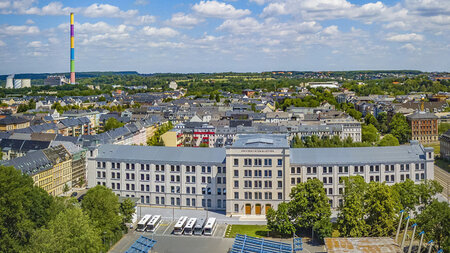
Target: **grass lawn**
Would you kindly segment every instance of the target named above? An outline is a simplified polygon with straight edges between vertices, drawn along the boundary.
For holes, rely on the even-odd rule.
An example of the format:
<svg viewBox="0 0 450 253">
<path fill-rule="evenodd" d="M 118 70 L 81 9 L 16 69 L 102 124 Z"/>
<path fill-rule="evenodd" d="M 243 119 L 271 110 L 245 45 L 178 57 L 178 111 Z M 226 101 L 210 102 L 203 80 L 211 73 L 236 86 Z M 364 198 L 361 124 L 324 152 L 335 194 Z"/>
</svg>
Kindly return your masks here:
<svg viewBox="0 0 450 253">
<path fill-rule="evenodd" d="M 435 156 L 436 156 L 440 154 L 440 145 L 439 143 L 436 143 L 432 144 L 426 144 L 423 146 L 428 147 L 432 147 L 434 148 L 434 152 Z"/>
<path fill-rule="evenodd" d="M 228 238 L 233 238 L 238 234 L 248 235 L 249 236 L 262 238 L 260 237 L 267 237 L 269 230 L 268 230 L 266 225 L 228 225 L 225 237 Z"/>
</svg>

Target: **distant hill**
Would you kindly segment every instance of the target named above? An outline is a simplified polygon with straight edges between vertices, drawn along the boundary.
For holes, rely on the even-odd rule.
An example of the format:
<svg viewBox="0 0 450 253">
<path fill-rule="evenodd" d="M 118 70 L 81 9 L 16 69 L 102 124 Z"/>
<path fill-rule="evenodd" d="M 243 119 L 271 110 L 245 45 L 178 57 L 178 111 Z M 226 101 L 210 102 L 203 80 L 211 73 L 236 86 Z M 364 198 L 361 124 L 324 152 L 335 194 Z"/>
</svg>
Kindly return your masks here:
<svg viewBox="0 0 450 253">
<path fill-rule="evenodd" d="M 77 78 L 86 78 L 102 76 L 115 75 L 141 75 L 136 71 L 120 71 L 118 72 L 77 72 L 76 75 Z M 63 75 L 69 78 L 71 73 L 67 72 L 65 73 L 31 73 L 17 74 L 16 73 L 15 78 L 20 79 L 44 79 L 49 75 Z M 6 79 L 8 75 L 0 75 L 0 80 L 6 80 Z"/>
</svg>

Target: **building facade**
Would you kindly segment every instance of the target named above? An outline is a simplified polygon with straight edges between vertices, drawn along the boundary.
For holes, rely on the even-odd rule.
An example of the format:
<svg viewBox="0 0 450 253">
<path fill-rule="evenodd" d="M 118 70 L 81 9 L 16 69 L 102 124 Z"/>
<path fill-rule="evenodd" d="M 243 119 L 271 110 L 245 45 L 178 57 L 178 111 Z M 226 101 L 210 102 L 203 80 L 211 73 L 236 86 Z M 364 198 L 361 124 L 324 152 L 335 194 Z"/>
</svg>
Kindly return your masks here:
<svg viewBox="0 0 450 253">
<path fill-rule="evenodd" d="M 323 182 L 331 206 L 336 209 L 339 205 L 344 185 L 339 182 L 341 177 L 357 175 L 363 176 L 366 182 L 375 181 L 391 184 L 404 181 L 409 178 L 418 183 L 422 180 L 434 178 L 433 169 L 434 156 L 432 148 L 425 148 L 416 141 L 412 141 L 410 145 L 390 147 L 324 148 L 314 148 L 290 149 L 286 135 L 238 134 L 234 144 L 226 148 L 199 148 L 102 145 L 88 156 L 88 188 L 104 184 L 120 196 L 140 198 L 142 204 L 157 206 L 174 206 L 184 208 L 201 208 L 219 210 L 226 210 L 227 215 L 265 215 L 269 208 L 277 208 L 279 203 L 290 201 L 289 194 L 295 185 L 316 177 Z"/>
<path fill-rule="evenodd" d="M 19 170 L 24 174 L 26 174 L 32 177 L 35 185 L 42 188 L 50 194 L 54 196 L 58 196 L 64 193 L 64 188 L 66 184 L 69 190 L 72 186 L 72 158 L 69 152 L 65 149 L 63 145 L 59 145 L 45 149 L 31 152 L 24 156 L 20 157 L 4 162 L 3 165 L 8 166 L 12 166 Z"/>
<path fill-rule="evenodd" d="M 428 143 L 437 142 L 439 137 L 438 132 L 438 117 L 432 113 L 424 112 L 425 111 L 420 111 L 407 116 L 408 121 L 411 129 L 411 136 L 412 140 L 416 140 L 424 144 Z"/>
<path fill-rule="evenodd" d="M 450 130 L 449 130 L 444 133 L 444 134 L 440 136 L 439 141 L 440 139 L 440 154 L 441 158 L 445 159 L 450 160 Z"/>
<path fill-rule="evenodd" d="M 107 144 L 99 147 L 88 158 L 88 187 L 94 187 L 99 184 L 109 187 L 119 196 L 136 197 L 141 199 L 141 203 L 156 206 L 172 206 L 190 208 L 201 208 L 219 210 L 225 210 L 226 182 L 225 149 L 217 148 L 205 148 L 142 146 L 112 145 Z"/>
</svg>

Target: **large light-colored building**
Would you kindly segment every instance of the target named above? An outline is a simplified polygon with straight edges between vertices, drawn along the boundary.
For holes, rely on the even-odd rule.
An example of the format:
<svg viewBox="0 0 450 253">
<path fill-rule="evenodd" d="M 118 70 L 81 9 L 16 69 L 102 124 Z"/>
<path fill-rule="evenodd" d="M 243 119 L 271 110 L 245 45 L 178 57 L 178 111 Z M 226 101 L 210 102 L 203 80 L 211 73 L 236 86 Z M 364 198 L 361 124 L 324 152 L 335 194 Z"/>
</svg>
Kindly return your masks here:
<svg viewBox="0 0 450 253">
<path fill-rule="evenodd" d="M 92 152 L 88 158 L 88 187 L 93 187 L 97 185 L 104 185 L 110 188 L 119 196 L 136 197 L 141 198 L 141 203 L 156 206 L 174 206 L 190 208 L 225 209 L 225 195 L 226 191 L 225 184 L 225 148 L 205 148 L 146 146 L 108 145 L 101 146 Z"/>
<path fill-rule="evenodd" d="M 295 149 L 289 147 L 288 139 L 285 135 L 239 134 L 234 144 L 226 148 L 151 147 L 147 146 L 102 145 L 97 149 L 91 151 L 88 160 L 88 188 L 99 184 L 109 187 L 119 196 L 136 197 L 141 198 L 141 203 L 156 206 L 175 206 L 185 208 L 200 208 L 220 210 L 226 210 L 227 215 L 264 215 L 269 207 L 277 208 L 278 204 L 289 200 L 291 189 L 297 184 L 316 177 L 323 182 L 331 205 L 334 209 L 339 205 L 344 185 L 339 183 L 341 177 L 356 175 L 364 176 L 366 182 L 375 181 L 393 184 L 410 178 L 416 182 L 426 179 L 434 179 L 433 166 L 434 159 L 433 148 L 425 148 L 416 141 L 412 141 L 410 145 L 390 147 L 324 148 L 313 148 Z"/>
<path fill-rule="evenodd" d="M 14 82 L 13 84 L 14 75 L 11 75 L 7 77 L 6 82 L 5 88 L 10 88 L 10 89 L 14 88 Z"/>
<path fill-rule="evenodd" d="M 70 154 L 62 144 L 45 149 L 31 152 L 24 156 L 20 157 L 4 162 L 3 165 L 8 166 L 12 166 L 19 170 L 24 174 L 26 174 L 32 177 L 35 185 L 42 188 L 50 194 L 54 196 L 58 196 L 64 193 L 65 184 L 69 190 L 72 186 L 72 158 Z"/>
</svg>

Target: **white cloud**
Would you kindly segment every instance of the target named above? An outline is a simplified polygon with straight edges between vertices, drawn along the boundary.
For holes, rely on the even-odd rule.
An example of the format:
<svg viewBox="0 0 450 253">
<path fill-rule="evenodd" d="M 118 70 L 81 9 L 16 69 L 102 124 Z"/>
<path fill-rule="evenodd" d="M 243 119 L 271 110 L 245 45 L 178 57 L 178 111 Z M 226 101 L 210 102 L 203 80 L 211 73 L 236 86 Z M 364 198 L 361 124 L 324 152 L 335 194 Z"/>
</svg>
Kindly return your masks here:
<svg viewBox="0 0 450 253">
<path fill-rule="evenodd" d="M 259 5 L 261 5 L 265 4 L 266 0 L 250 0 L 248 1 L 253 2 Z"/>
<path fill-rule="evenodd" d="M 0 0 L 0 9 L 4 9 L 9 7 L 11 6 L 11 2 L 10 1 L 6 1 L 2 0 L 1 2 Z"/>
<path fill-rule="evenodd" d="M 149 2 L 146 0 L 137 0 L 133 3 L 136 5 L 147 5 Z"/>
<path fill-rule="evenodd" d="M 262 24 L 261 24 L 255 19 L 251 17 L 245 17 L 247 18 L 235 20 L 237 19 L 230 19 L 223 22 L 217 29 L 218 30 L 228 31 L 228 32 L 236 34 L 246 34 L 259 31 L 262 27 Z"/>
<path fill-rule="evenodd" d="M 108 24 L 104 22 L 90 23 L 83 23 L 81 24 L 76 22 L 75 25 L 76 29 L 75 31 L 77 35 L 75 38 L 81 45 L 92 45 L 96 46 L 100 45 L 110 47 L 123 47 L 131 45 L 136 41 L 130 41 L 131 36 L 131 32 L 135 30 L 133 27 L 122 24 L 115 26 Z M 68 23 L 63 23 L 58 26 L 59 29 L 64 30 L 68 33 Z"/>
<path fill-rule="evenodd" d="M 262 17 L 268 16 L 285 15 L 290 13 L 290 11 L 286 8 L 286 4 L 285 3 L 278 2 L 274 3 L 271 3 L 263 9 Z"/>
<path fill-rule="evenodd" d="M 44 44 L 40 41 L 32 41 L 28 43 L 27 46 L 27 47 L 36 48 L 41 48 L 43 45 Z"/>
<path fill-rule="evenodd" d="M 143 28 L 142 31 L 145 35 L 152 36 L 169 37 L 173 37 L 178 35 L 179 33 L 175 30 L 171 28 L 167 27 L 159 28 L 147 26 Z"/>
<path fill-rule="evenodd" d="M 6 43 L 1 40 L 0 41 L 0 47 L 6 46 Z"/>
<path fill-rule="evenodd" d="M 129 18 L 125 20 L 125 24 L 136 25 L 145 25 L 150 24 L 156 22 L 156 17 L 154 16 L 149 15 L 146 15 L 142 16 L 138 16 Z"/>
<path fill-rule="evenodd" d="M 446 0 L 405 0 L 405 6 L 413 12 L 419 15 L 426 16 L 446 15 L 450 15 L 450 1 Z"/>
<path fill-rule="evenodd" d="M 169 25 L 177 27 L 191 28 L 196 25 L 204 21 L 204 19 L 188 14 L 183 13 L 179 12 L 181 13 L 176 13 L 172 15 L 171 19 L 166 22 Z"/>
<path fill-rule="evenodd" d="M 221 2 L 215 1 L 202 1 L 194 5 L 192 9 L 198 14 L 205 17 L 218 18 L 228 19 L 233 18 L 239 18 L 251 14 L 251 11 L 247 9 L 237 9 L 232 5 Z"/>
<path fill-rule="evenodd" d="M 34 35 L 39 33 L 40 31 L 39 27 L 35 26 L 20 26 L 6 25 L 2 25 L 4 26 L 0 26 L 0 34 L 11 35 Z"/>
<path fill-rule="evenodd" d="M 48 39 L 49 43 L 52 44 L 59 44 L 60 42 L 60 40 L 58 38 L 52 37 Z"/>
<path fill-rule="evenodd" d="M 88 17 L 117 17 L 124 18 L 131 17 L 137 14 L 139 12 L 136 10 L 121 11 L 119 7 L 107 4 L 99 4 L 95 3 L 84 9 L 83 14 L 84 15 Z"/>
<path fill-rule="evenodd" d="M 401 49 L 405 49 L 409 51 L 414 51 L 418 50 L 413 44 L 409 43 L 406 44 L 400 47 Z"/>
<path fill-rule="evenodd" d="M 398 42 L 405 42 L 418 41 L 422 41 L 424 38 L 424 36 L 419 34 L 414 33 L 410 33 L 408 34 L 399 34 L 391 35 L 386 38 L 387 41 Z"/>
<path fill-rule="evenodd" d="M 25 23 L 28 24 L 34 24 L 35 22 L 31 19 L 27 19 Z"/>
<path fill-rule="evenodd" d="M 338 35 L 339 33 L 338 27 L 336 25 L 332 25 L 327 27 L 321 32 L 328 35 Z"/>
<path fill-rule="evenodd" d="M 166 42 L 149 42 L 146 44 L 150 47 L 159 48 L 165 47 L 163 48 L 184 48 L 185 46 L 185 44 L 181 42 L 170 42 L 164 41 Z"/>
</svg>

